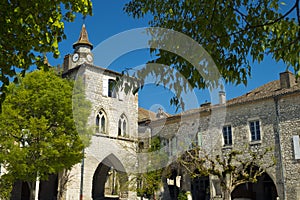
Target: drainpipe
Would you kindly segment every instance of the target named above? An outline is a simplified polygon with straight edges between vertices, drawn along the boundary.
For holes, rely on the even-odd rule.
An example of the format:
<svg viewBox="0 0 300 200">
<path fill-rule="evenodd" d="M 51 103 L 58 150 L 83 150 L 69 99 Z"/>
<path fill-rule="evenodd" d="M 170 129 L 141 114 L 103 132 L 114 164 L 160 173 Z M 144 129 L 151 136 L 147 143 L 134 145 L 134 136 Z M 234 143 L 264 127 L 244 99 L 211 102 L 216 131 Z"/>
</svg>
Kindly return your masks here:
<svg viewBox="0 0 300 200">
<path fill-rule="evenodd" d="M 278 142 L 279 152 L 279 162 L 281 166 L 281 179 L 283 190 L 283 200 L 286 200 L 286 190 L 285 179 L 284 175 L 285 171 L 284 165 L 282 161 L 282 151 L 280 131 L 280 127 L 279 125 L 280 121 L 279 104 L 278 105 L 279 96 L 275 96 L 274 99 L 275 104 L 276 120 L 276 132 L 275 136 Z"/>
<path fill-rule="evenodd" d="M 80 187 L 80 200 L 83 200 L 83 181 L 84 175 L 83 177 L 84 169 L 84 148 L 83 150 L 83 156 L 81 166 L 81 172 Z"/>
</svg>

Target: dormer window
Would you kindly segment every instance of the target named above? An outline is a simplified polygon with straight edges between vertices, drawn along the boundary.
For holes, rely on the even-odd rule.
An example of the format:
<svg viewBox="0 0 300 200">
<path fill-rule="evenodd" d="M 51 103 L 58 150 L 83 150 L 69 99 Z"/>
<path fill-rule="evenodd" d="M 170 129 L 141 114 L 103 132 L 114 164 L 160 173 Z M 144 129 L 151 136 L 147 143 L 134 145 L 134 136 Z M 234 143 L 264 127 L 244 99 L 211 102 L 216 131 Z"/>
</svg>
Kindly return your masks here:
<svg viewBox="0 0 300 200">
<path fill-rule="evenodd" d="M 105 134 L 107 133 L 107 127 L 106 122 L 107 124 L 106 116 L 103 110 L 99 111 L 99 112 L 96 117 L 96 133 L 100 133 Z"/>
</svg>

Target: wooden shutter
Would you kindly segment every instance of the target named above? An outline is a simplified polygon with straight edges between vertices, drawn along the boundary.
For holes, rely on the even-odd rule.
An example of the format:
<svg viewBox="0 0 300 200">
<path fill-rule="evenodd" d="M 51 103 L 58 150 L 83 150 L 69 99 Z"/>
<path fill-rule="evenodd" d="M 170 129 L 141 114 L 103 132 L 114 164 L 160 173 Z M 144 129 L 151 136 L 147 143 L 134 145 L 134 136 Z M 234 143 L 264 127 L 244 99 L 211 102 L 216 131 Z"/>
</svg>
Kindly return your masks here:
<svg viewBox="0 0 300 200">
<path fill-rule="evenodd" d="M 106 96 L 107 98 L 108 94 L 108 78 L 107 77 L 103 77 L 103 89 L 102 87 L 103 91 L 102 92 L 103 96 Z"/>
<path fill-rule="evenodd" d="M 298 159 L 296 160 L 300 159 L 300 148 L 299 135 L 294 135 L 293 138 L 294 152 L 295 159 Z"/>
</svg>

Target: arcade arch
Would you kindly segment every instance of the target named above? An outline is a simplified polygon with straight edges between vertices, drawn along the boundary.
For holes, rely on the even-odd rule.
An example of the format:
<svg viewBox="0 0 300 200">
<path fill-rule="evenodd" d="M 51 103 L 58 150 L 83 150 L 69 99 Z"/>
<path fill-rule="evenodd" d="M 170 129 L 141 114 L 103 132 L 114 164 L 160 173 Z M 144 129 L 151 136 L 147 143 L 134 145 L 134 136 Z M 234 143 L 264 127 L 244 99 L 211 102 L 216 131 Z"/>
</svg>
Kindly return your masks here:
<svg viewBox="0 0 300 200">
<path fill-rule="evenodd" d="M 100 163 L 95 171 L 93 178 L 92 192 L 92 196 L 93 200 L 108 199 L 113 199 L 126 198 L 128 195 L 128 176 L 123 165 L 120 161 L 114 154 L 111 154 L 108 156 Z"/>
</svg>

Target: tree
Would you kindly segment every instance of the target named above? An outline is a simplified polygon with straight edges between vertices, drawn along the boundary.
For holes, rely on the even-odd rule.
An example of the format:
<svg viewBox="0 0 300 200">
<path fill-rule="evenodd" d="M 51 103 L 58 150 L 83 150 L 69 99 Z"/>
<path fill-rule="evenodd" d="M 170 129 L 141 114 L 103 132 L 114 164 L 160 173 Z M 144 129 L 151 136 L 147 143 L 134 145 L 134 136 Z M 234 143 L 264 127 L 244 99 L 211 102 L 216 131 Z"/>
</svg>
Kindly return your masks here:
<svg viewBox="0 0 300 200">
<path fill-rule="evenodd" d="M 23 78 L 20 79 L 18 84 L 11 83 L 7 88 L 7 95 L 5 100 L 2 105 L 3 109 L 0 118 L 0 162 L 7 172 L 1 179 L 7 179 L 2 182 L 25 181 L 29 183 L 32 194 L 30 198 L 34 198 L 35 180 L 46 180 L 48 176 L 69 169 L 75 164 L 80 162 L 83 157 L 83 149 L 87 143 L 85 143 L 91 133 L 87 125 L 87 120 L 90 113 L 90 103 L 86 100 L 83 92 L 79 92 L 80 86 L 75 89 L 75 93 L 73 96 L 73 82 L 59 77 L 51 70 L 46 72 L 42 70 L 38 70 L 28 74 Z M 80 112 L 81 120 L 75 124 L 74 119 Z M 74 99 L 76 110 L 73 118 L 72 98 Z"/>
<path fill-rule="evenodd" d="M 156 192 L 159 190 L 163 183 L 162 182 L 162 177 L 167 175 L 167 170 L 169 169 L 161 168 L 161 166 L 165 166 L 168 161 L 168 158 L 166 154 L 162 151 L 161 150 L 161 141 L 159 137 L 153 137 L 151 140 L 150 148 L 148 150 L 149 155 L 148 160 L 143 161 L 140 163 L 146 163 L 148 162 L 147 168 L 147 172 L 146 172 L 136 175 L 136 180 L 138 184 L 137 191 L 138 195 L 142 197 L 148 197 L 146 198 L 156 199 Z"/>
<path fill-rule="evenodd" d="M 1 27 L 0 34 L 1 39 L 0 44 L 0 81 L 3 83 L 0 88 L 1 94 L 1 103 L 5 97 L 5 89 L 11 79 L 15 78 L 17 82 L 16 72 L 20 72 L 24 75 L 26 70 L 28 70 L 32 65 L 43 66 L 43 54 L 49 52 L 53 53 L 54 58 L 59 56 L 58 43 L 67 37 L 64 33 L 64 22 L 70 22 L 74 20 L 76 12 L 85 15 L 92 14 L 92 4 L 90 0 L 63 0 L 53 1 L 49 0 L 45 1 L 9 0 L 5 0 L 0 2 L 0 11 L 1 15 L 0 20 Z"/>
<path fill-rule="evenodd" d="M 221 75 L 226 82 L 237 84 L 247 84 L 248 77 L 251 76 L 251 62 L 261 62 L 266 55 L 270 55 L 274 59 L 278 61 L 282 60 L 288 67 L 292 67 L 300 75 L 300 8 L 300 0 L 287 1 L 287 4 L 279 0 L 262 0 L 258 1 L 246 0 L 227 1 L 219 0 L 200 0 L 196 1 L 186 0 L 156 0 L 152 1 L 142 0 L 132 0 L 124 6 L 124 11 L 136 18 L 143 18 L 145 15 L 153 17 L 149 22 L 149 26 L 166 28 L 178 31 L 190 37 L 200 44 L 210 55 L 216 64 Z M 192 88 L 207 88 L 207 84 L 205 79 L 191 63 L 180 56 L 160 49 L 159 46 L 151 50 L 155 57 L 150 63 L 160 63 L 171 66 L 177 70 L 188 82 Z M 166 77 L 167 71 L 160 71 L 156 68 L 150 68 L 137 76 L 142 79 L 149 74 L 158 74 L 162 76 L 157 76 L 161 82 L 177 82 L 171 77 Z M 164 40 L 164 35 L 156 35 L 153 33 L 156 37 L 154 43 L 158 40 Z M 181 100 L 174 98 L 173 103 L 177 104 Z M 189 48 L 188 45 L 183 48 Z M 181 90 L 180 87 L 175 90 Z M 174 42 L 176 45 L 176 38 Z"/>
<path fill-rule="evenodd" d="M 179 163 L 184 167 L 192 177 L 192 178 L 204 176 L 213 176 L 217 178 L 220 182 L 222 193 L 223 200 L 231 200 L 231 193 L 235 188 L 237 186 L 244 183 L 250 182 L 254 183 L 257 182 L 257 178 L 263 174 L 266 170 L 273 167 L 276 163 L 272 156 L 272 162 L 269 163 L 264 160 L 268 155 L 271 150 L 270 147 L 260 151 L 256 150 L 243 151 L 237 150 L 231 150 L 221 155 L 210 155 L 202 148 L 198 146 L 188 151 L 179 159 Z"/>
</svg>

